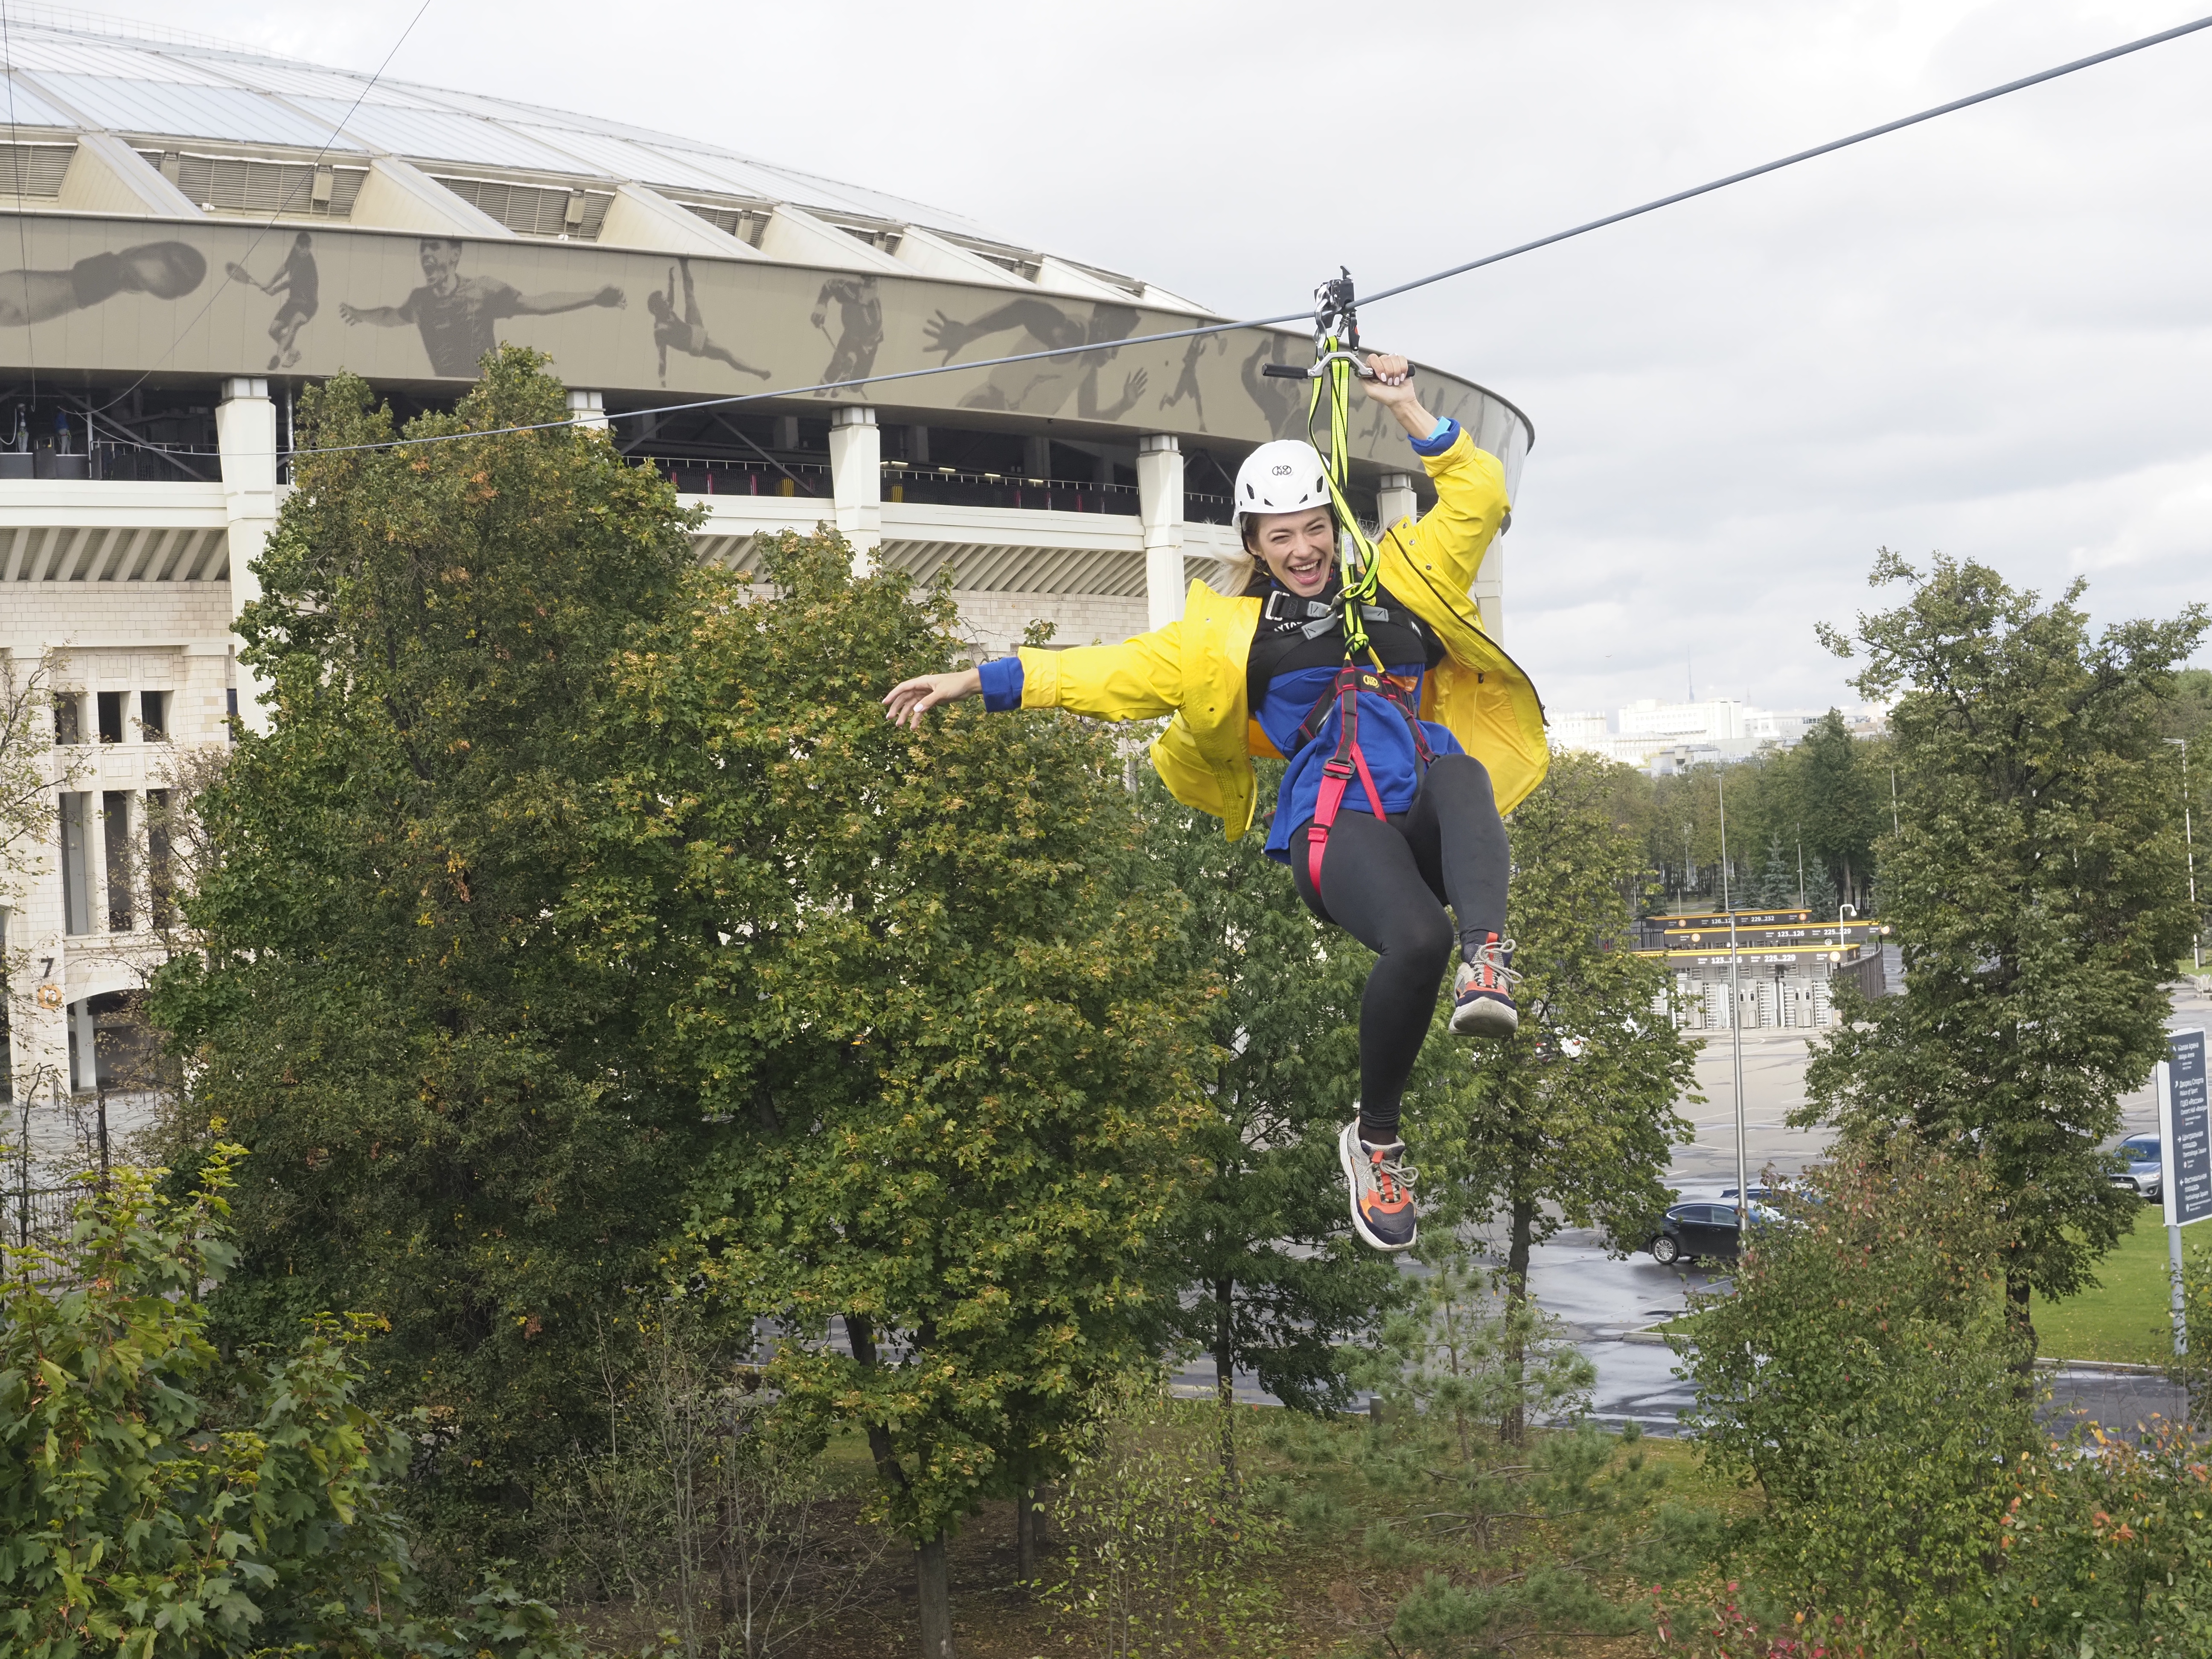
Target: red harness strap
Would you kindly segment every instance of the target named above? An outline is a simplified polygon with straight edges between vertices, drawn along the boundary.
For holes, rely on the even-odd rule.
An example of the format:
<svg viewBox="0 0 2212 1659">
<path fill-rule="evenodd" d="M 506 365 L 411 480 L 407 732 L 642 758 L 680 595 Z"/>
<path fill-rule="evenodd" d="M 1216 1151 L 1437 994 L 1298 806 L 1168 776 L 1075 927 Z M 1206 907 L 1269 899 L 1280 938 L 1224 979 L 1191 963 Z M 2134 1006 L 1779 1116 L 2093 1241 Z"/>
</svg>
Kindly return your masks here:
<svg viewBox="0 0 2212 1659">
<path fill-rule="evenodd" d="M 1340 670 L 1328 690 L 1315 704 L 1297 733 L 1300 747 L 1312 741 L 1324 726 L 1331 710 L 1342 705 L 1339 741 L 1332 758 L 1324 764 L 1314 816 L 1309 829 L 1309 875 L 1317 895 L 1328 839 L 1352 776 L 1359 778 L 1375 818 L 1386 823 L 1388 815 L 1358 740 L 1358 703 L 1362 690 L 1381 696 L 1396 707 L 1405 718 L 1424 772 L 1434 758 L 1419 721 L 1404 691 L 1386 676 L 1352 665 Z"/>
</svg>

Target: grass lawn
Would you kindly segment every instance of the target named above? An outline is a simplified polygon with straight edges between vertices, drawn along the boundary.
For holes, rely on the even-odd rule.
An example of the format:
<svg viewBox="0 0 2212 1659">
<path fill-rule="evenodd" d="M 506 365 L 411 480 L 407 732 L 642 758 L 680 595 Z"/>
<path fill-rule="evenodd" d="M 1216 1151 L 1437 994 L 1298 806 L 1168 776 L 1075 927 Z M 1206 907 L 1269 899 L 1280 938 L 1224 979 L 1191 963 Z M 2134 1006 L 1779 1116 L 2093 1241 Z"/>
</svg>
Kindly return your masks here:
<svg viewBox="0 0 2212 1659">
<path fill-rule="evenodd" d="M 2170 1285 L 2166 1237 L 2160 1206 L 2145 1203 L 2133 1231 L 2097 1267 L 2098 1286 L 2055 1304 L 2036 1297 L 2031 1304 L 2039 1356 L 2047 1358 L 2156 1364 L 2171 1358 Z M 2201 1225 L 2184 1234 L 2191 1259 L 2212 1261 L 2212 1225 Z M 1693 1333 L 1694 1316 L 1682 1316 L 1653 1328 L 1662 1335 Z"/>
<path fill-rule="evenodd" d="M 1403 1511 L 1402 1495 L 1369 1493 L 1356 1482 L 1343 1512 L 1316 1529 L 1291 1525 L 1248 1569 L 1273 1589 L 1273 1627 L 1262 1645 L 1237 1648 L 1275 1659 L 1370 1659 L 1400 1599 L 1417 1585 L 1425 1570 L 1420 1564 L 1387 1565 L 1361 1547 L 1364 1529 L 1378 1515 Z M 787 1650 L 792 1659 L 873 1659 L 914 1651 L 916 1638 L 913 1555 L 902 1543 L 885 1544 L 855 1513 L 874 1483 L 865 1440 L 848 1431 L 835 1436 L 823 1454 L 837 1497 L 817 1520 L 814 1547 L 840 1559 L 873 1559 L 854 1595 Z M 1049 1596 L 1018 1582 L 1013 1566 L 1012 1505 L 997 1499 L 968 1519 L 949 1541 L 948 1564 L 957 1644 L 964 1659 L 1062 1659 L 1100 1650 L 1091 1644 L 1100 1633 L 1055 1613 Z M 1756 1497 L 1711 1475 L 1694 1446 L 1648 1437 L 1638 1443 L 1645 1462 L 1667 1471 L 1666 1498 L 1735 1516 L 1756 1506 Z M 669 1606 L 632 1607 L 619 1592 L 611 1601 L 570 1608 L 593 1632 L 593 1651 L 614 1655 L 659 1651 L 647 1638 L 674 1617 Z M 1293 1466 L 1264 1444 L 1265 1421 L 1275 1413 L 1239 1408 L 1239 1455 L 1249 1478 L 1293 1474 Z M 1600 1638 L 1566 1635 L 1546 1650 L 1574 1659 L 1649 1659 L 1655 1648 L 1644 1636 Z M 1050 1499 L 1047 1499 L 1041 1567 L 1048 1584 L 1067 1569 Z M 1721 1595 L 1719 1581 L 1700 1578 L 1680 1584 L 1674 1600 L 1687 1607 Z M 1361 1435 L 1360 1421 L 1347 1417 L 1331 1425 L 1349 1444 Z M 1613 1585 L 1627 1602 L 1640 1601 L 1637 1585 Z"/>
<path fill-rule="evenodd" d="M 2037 1297 L 2031 1305 L 2041 1355 L 2048 1358 L 2158 1364 L 2172 1357 L 2167 1241 L 2160 1206 L 2145 1203 L 2135 1227 L 2096 1267 L 2100 1286 L 2053 1304 Z M 2212 1259 L 2212 1227 L 2200 1225 L 2185 1231 L 2184 1239 L 2193 1259 Z"/>
</svg>

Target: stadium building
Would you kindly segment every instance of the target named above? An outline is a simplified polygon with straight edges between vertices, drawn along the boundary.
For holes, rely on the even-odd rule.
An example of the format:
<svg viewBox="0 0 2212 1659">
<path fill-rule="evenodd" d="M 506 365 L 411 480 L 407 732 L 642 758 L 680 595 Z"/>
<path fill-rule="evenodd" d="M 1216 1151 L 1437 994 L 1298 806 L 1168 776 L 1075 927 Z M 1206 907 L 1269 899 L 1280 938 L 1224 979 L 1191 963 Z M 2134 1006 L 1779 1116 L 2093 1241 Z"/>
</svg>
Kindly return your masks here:
<svg viewBox="0 0 2212 1659">
<path fill-rule="evenodd" d="M 294 398 L 303 383 L 344 368 L 368 377 L 403 415 L 453 401 L 497 342 L 545 350 L 580 418 L 1073 345 L 1085 350 L 1051 360 L 613 422 L 613 441 L 704 507 L 699 558 L 741 568 L 759 536 L 834 522 L 862 557 L 930 576 L 950 565 L 969 638 L 994 653 L 1044 619 L 1064 644 L 1118 638 L 1180 615 L 1185 586 L 1231 553 L 1230 480 L 1253 445 L 1304 431 L 1305 385 L 1261 371 L 1311 359 L 1299 332 L 1255 329 L 1140 346 L 1124 341 L 1213 319 L 1201 306 L 1144 280 L 1025 245 L 951 213 L 653 131 L 471 94 L 415 87 L 100 19 L 11 8 L 0 162 L 0 642 L 19 684 L 43 659 L 53 672 L 53 834 L 7 912 L 15 1093 L 54 1102 L 134 1081 L 129 997 L 161 944 L 165 837 L 147 821 L 192 750 L 263 719 L 230 631 L 284 491 Z M 1354 428 L 1355 507 L 1385 520 L 1420 510 L 1426 483 L 1381 410 L 1359 410 Z M 1516 482 L 1533 432 L 1520 410 L 1468 380 L 1422 364 L 1424 402 L 1460 421 Z M 1493 548 L 1474 594 L 1494 634 L 1502 624 L 1502 553 Z"/>
</svg>

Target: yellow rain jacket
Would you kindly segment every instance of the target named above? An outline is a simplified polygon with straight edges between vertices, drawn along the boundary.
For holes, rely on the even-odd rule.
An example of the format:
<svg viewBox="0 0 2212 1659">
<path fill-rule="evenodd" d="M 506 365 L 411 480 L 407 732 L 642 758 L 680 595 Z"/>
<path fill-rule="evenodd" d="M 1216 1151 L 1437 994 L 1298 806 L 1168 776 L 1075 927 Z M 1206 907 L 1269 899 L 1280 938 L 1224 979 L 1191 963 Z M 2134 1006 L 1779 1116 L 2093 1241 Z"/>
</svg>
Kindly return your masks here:
<svg viewBox="0 0 2212 1659">
<path fill-rule="evenodd" d="M 1276 753 L 1248 708 L 1247 666 L 1262 605 L 1258 597 L 1225 596 L 1194 580 L 1182 620 L 1116 645 L 1057 650 L 1022 647 L 1023 708 L 1060 708 L 1110 720 L 1175 715 L 1150 751 L 1154 766 L 1176 799 L 1222 818 L 1229 840 L 1240 839 L 1252 823 L 1256 802 L 1253 755 Z M 1462 431 L 1449 448 L 1423 461 L 1437 489 L 1437 504 L 1417 523 L 1402 520 L 1378 544 L 1381 585 L 1437 632 L 1447 657 L 1424 678 L 1420 714 L 1447 727 L 1490 774 L 1499 811 L 1510 813 L 1544 778 L 1549 759 L 1541 703 L 1528 678 L 1485 633 L 1468 590 L 1509 507 L 1501 465 Z"/>
</svg>

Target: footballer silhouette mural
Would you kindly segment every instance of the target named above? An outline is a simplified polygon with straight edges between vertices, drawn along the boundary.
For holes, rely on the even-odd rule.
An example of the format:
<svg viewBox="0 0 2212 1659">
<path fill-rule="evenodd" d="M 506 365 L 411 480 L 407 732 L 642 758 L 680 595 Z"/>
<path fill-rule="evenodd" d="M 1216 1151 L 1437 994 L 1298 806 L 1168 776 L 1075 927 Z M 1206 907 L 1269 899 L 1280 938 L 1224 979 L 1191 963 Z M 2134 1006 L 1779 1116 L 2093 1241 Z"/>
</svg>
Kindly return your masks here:
<svg viewBox="0 0 2212 1659">
<path fill-rule="evenodd" d="M 830 249 L 822 262 L 678 252 L 537 236 L 425 234 L 327 220 L 258 224 L 210 220 L 152 235 L 145 221 L 27 210 L 0 231 L 10 268 L 0 268 L 0 356 L 28 370 L 118 376 L 270 377 L 293 386 L 348 370 L 383 386 L 416 384 L 437 398 L 477 378 L 484 355 L 507 344 L 540 351 L 567 385 L 603 392 L 613 410 L 753 392 L 883 404 L 886 422 L 977 414 L 980 426 L 1045 422 L 1249 443 L 1305 431 L 1309 386 L 1261 371 L 1311 361 L 1303 334 L 1268 329 L 1183 337 L 1193 314 L 1050 289 L 1013 276 L 993 283 L 847 268 Z M 1423 366 L 1431 408 L 1456 416 L 1516 474 L 1528 437 L 1519 412 L 1478 386 Z M 1352 431 L 1355 453 L 1393 467 L 1403 465 L 1395 433 L 1359 419 Z"/>
<path fill-rule="evenodd" d="M 556 290 L 526 295 L 511 283 L 495 276 L 464 275 L 461 270 L 465 245 L 459 238 L 423 237 L 418 241 L 418 258 L 425 281 L 397 305 L 356 306 L 341 301 L 339 315 L 349 325 L 366 324 L 381 327 L 416 327 L 434 374 L 474 379 L 483 357 L 501 345 L 496 323 L 511 317 L 546 315 L 595 307 L 620 308 L 627 304 L 623 289 L 611 284 L 587 290 Z"/>
</svg>

